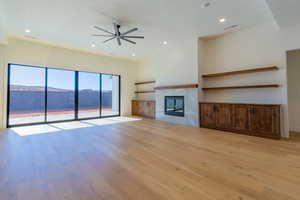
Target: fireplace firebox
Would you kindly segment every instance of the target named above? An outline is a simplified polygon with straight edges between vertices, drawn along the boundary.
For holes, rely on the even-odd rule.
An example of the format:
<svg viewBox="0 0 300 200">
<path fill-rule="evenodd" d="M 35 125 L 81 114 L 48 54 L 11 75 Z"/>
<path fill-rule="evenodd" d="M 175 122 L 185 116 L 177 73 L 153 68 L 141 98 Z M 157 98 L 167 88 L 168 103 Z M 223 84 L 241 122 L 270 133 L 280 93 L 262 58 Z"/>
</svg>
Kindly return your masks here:
<svg viewBox="0 0 300 200">
<path fill-rule="evenodd" d="M 184 96 L 165 96 L 165 113 L 166 115 L 170 115 L 184 117 Z"/>
</svg>

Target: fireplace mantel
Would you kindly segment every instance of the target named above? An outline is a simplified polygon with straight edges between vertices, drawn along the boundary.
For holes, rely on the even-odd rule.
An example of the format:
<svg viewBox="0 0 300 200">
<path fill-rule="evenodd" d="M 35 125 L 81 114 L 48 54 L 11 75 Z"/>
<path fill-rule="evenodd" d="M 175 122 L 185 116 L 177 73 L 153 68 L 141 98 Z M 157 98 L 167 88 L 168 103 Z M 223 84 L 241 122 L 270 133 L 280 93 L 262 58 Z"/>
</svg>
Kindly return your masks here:
<svg viewBox="0 0 300 200">
<path fill-rule="evenodd" d="M 162 86 L 158 86 L 153 89 L 155 90 L 161 90 L 176 89 L 191 88 L 198 88 L 198 84 L 187 84 L 185 85 L 176 85 Z"/>
</svg>

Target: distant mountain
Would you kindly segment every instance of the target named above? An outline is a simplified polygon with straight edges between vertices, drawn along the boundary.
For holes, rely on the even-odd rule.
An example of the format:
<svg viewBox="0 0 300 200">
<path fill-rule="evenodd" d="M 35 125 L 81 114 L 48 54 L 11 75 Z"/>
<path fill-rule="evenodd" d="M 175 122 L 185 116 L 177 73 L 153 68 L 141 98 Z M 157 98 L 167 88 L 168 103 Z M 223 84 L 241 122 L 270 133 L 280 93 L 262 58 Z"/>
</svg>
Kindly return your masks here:
<svg viewBox="0 0 300 200">
<path fill-rule="evenodd" d="M 10 85 L 10 111 L 36 111 L 43 110 L 45 106 L 45 88 L 40 86 L 32 86 Z M 59 110 L 74 109 L 75 98 L 74 91 L 70 90 L 61 89 L 55 88 L 48 88 L 47 104 L 47 108 L 51 110 L 52 109 Z M 85 89 L 79 91 L 80 99 L 79 104 L 80 108 L 86 108 L 95 107 L 99 106 L 99 91 L 93 90 Z M 103 91 L 101 98 L 102 103 L 103 107 L 112 107 L 112 90 L 108 91 Z"/>
<path fill-rule="evenodd" d="M 30 92 L 34 91 L 37 92 L 41 91 L 45 91 L 45 87 L 37 86 L 30 86 L 14 85 L 10 85 L 10 90 L 13 91 L 32 91 Z M 48 91 L 55 92 L 69 92 L 69 91 L 71 92 L 72 90 L 61 89 L 57 88 L 48 87 Z"/>
<path fill-rule="evenodd" d="M 40 86 L 30 86 L 14 85 L 10 85 L 10 90 L 13 91 L 26 91 L 37 92 L 41 92 L 45 91 L 45 88 Z M 73 90 L 62 89 L 58 88 L 48 87 L 48 92 L 73 92 Z M 85 89 L 83 90 L 79 90 L 81 91 L 90 92 L 94 92 L 97 90 Z M 111 92 L 109 91 L 102 91 L 105 92 Z"/>
</svg>

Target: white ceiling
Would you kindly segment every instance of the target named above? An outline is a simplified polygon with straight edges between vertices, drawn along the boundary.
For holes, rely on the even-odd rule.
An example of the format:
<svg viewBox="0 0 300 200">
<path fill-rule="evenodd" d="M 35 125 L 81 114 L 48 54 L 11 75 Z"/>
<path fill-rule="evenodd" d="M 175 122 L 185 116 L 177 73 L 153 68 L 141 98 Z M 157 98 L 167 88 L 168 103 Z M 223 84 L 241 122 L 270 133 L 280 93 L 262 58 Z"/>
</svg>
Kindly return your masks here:
<svg viewBox="0 0 300 200">
<path fill-rule="evenodd" d="M 179 43 L 186 38 L 194 38 L 195 40 L 199 37 L 223 33 L 225 27 L 238 24 L 240 28 L 256 24 L 271 19 L 272 15 L 268 6 L 264 0 L 211 0 L 212 5 L 206 9 L 201 8 L 202 4 L 208 0 L 95 0 L 1 0 L 2 2 L 3 15 L 0 16 L 0 27 L 2 18 L 2 25 L 6 35 L 24 36 L 26 27 L 31 30 L 30 36 L 36 37 L 39 40 L 51 42 L 63 45 L 92 50 L 102 53 L 111 53 L 118 56 L 131 56 L 132 52 L 136 54 L 138 58 L 144 58 L 157 48 L 162 48 L 162 41 L 168 41 L 168 46 L 174 43 Z M 94 24 L 111 30 L 113 22 L 119 22 L 124 26 L 120 29 L 124 31 L 130 28 L 137 27 L 140 29 L 135 35 L 144 35 L 146 40 L 136 40 L 138 45 L 125 44 L 120 48 L 114 40 L 103 45 L 102 38 L 94 38 L 90 34 L 101 33 L 93 28 Z M 217 21 L 222 17 L 226 17 L 227 23 L 221 24 Z M 96 44 L 96 48 L 92 49 L 90 44 Z"/>
<path fill-rule="evenodd" d="M 285 27 L 293 25 L 298 24 L 300 23 L 300 0 L 266 0 L 273 14 L 276 21 L 280 27 Z"/>
</svg>

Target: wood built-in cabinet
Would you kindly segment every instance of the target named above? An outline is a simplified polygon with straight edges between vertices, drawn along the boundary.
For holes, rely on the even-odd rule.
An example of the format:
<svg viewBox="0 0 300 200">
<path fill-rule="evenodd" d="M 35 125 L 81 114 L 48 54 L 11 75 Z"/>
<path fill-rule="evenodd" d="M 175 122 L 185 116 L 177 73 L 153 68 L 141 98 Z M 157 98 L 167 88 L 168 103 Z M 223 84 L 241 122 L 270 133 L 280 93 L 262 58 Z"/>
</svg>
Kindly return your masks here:
<svg viewBox="0 0 300 200">
<path fill-rule="evenodd" d="M 141 100 L 132 100 L 132 115 L 140 116 L 142 117 L 153 118 L 154 120 L 155 116 L 155 101 Z"/>
<path fill-rule="evenodd" d="M 276 139 L 280 139 L 280 105 L 271 105 L 249 104 L 241 104 L 219 103 L 200 103 L 200 126 L 206 128 L 216 129 L 221 130 L 235 132 L 243 134 Z"/>
</svg>

